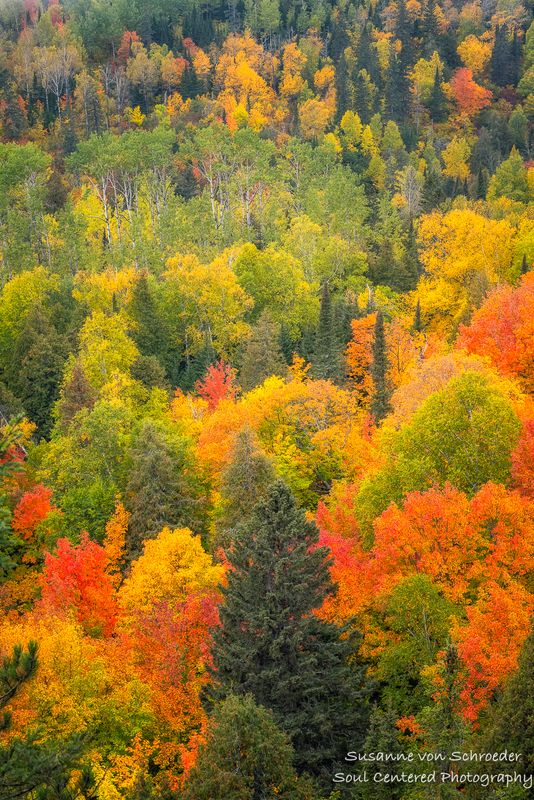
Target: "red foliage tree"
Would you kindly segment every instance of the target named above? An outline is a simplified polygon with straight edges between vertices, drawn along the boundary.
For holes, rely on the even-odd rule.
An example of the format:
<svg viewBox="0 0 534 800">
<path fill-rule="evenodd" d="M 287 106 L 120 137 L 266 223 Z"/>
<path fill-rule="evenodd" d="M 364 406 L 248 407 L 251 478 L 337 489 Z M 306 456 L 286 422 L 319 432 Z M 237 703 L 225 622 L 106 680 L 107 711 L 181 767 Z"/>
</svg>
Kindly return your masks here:
<svg viewBox="0 0 534 800">
<path fill-rule="evenodd" d="M 44 569 L 41 579 L 42 598 L 41 604 L 44 609 L 60 613 L 66 610 L 74 610 L 76 617 L 88 634 L 109 636 L 113 632 L 117 618 L 117 605 L 112 579 L 107 572 L 108 560 L 104 548 L 89 539 L 88 534 L 84 533 L 78 546 L 74 546 L 66 537 L 57 541 L 57 555 L 46 553 Z"/>
<path fill-rule="evenodd" d="M 220 359 L 219 361 L 209 366 L 203 378 L 195 383 L 195 389 L 201 397 L 207 400 L 209 409 L 214 410 L 222 399 L 233 399 L 236 395 L 237 389 L 235 382 L 236 370 Z"/>
<path fill-rule="evenodd" d="M 499 288 L 492 293 L 475 313 L 470 324 L 461 328 L 457 346 L 465 348 L 468 352 L 488 357 L 501 373 L 508 376 L 517 377 L 526 391 L 534 394 L 534 273 L 526 273 L 518 287 L 506 286 Z"/>
<path fill-rule="evenodd" d="M 31 539 L 35 533 L 37 527 L 48 515 L 52 511 L 58 510 L 51 502 L 52 490 L 42 484 L 38 484 L 24 494 L 19 501 L 14 509 L 12 523 L 13 530 L 26 540 Z"/>
<path fill-rule="evenodd" d="M 460 113 L 467 116 L 474 116 L 483 108 L 490 104 L 492 96 L 492 92 L 476 83 L 473 79 L 473 75 L 471 70 L 467 68 L 460 68 L 454 74 L 450 82 L 451 92 Z"/>
<path fill-rule="evenodd" d="M 522 432 L 518 443 L 515 449 L 512 453 L 512 477 L 514 484 L 523 494 L 534 500 L 534 419 L 527 419 L 524 424 Z"/>
<path fill-rule="evenodd" d="M 125 64 L 133 53 L 133 44 L 141 42 L 141 39 L 135 31 L 125 31 L 122 37 L 120 46 L 117 51 L 117 59 L 120 64 Z"/>
</svg>

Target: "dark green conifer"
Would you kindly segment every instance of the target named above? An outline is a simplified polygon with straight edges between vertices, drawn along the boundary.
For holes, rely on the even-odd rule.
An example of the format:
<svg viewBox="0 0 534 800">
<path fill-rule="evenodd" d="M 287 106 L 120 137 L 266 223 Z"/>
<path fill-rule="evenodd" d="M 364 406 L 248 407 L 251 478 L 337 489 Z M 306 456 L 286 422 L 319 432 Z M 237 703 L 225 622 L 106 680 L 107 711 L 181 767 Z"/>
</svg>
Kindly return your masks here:
<svg viewBox="0 0 534 800">
<path fill-rule="evenodd" d="M 390 392 L 388 384 L 387 375 L 389 364 L 387 357 L 383 313 L 379 310 L 376 315 L 376 319 L 372 352 L 373 359 L 371 368 L 371 372 L 373 380 L 374 390 L 371 405 L 371 412 L 377 424 L 380 423 L 389 412 L 390 408 Z"/>
<path fill-rule="evenodd" d="M 496 705 L 489 736 L 489 752 L 499 752 L 506 749 L 510 752 L 522 753 L 521 772 L 530 775 L 534 775 L 534 632 L 531 631 L 523 647 L 520 657 L 517 671 L 509 678 L 502 695 Z"/>
<path fill-rule="evenodd" d="M 142 273 L 134 287 L 128 311 L 137 325 L 132 335 L 142 355 L 154 356 L 163 361 L 165 353 L 165 346 L 164 325 L 156 306 L 146 273 Z"/>
<path fill-rule="evenodd" d="M 333 765 L 344 757 L 348 741 L 356 749 L 363 744 L 368 716 L 362 666 L 358 663 L 354 637 L 341 638 L 341 629 L 313 614 L 334 591 L 329 571 L 328 550 L 318 546 L 318 530 L 297 507 L 291 492 L 281 481 L 277 481 L 255 508 L 251 518 L 237 533 L 233 546 L 227 554 L 230 564 L 220 612 L 221 624 L 214 634 L 212 699 L 221 699 L 233 694 L 251 694 L 257 703 L 271 709 L 277 722 L 289 735 L 294 746 L 297 770 L 324 777 L 325 785 L 330 786 Z"/>
<path fill-rule="evenodd" d="M 287 364 L 283 356 L 280 346 L 280 327 L 271 320 L 268 314 L 264 312 L 253 329 L 243 352 L 239 374 L 239 382 L 244 391 L 249 391 L 263 382 L 268 376 L 275 375 L 284 376 L 287 369 Z"/>
<path fill-rule="evenodd" d="M 220 491 L 221 497 L 221 509 L 216 522 L 216 545 L 226 549 L 233 537 L 233 533 L 239 525 L 248 521 L 259 500 L 264 497 L 268 489 L 275 482 L 275 472 L 269 459 L 259 450 L 251 430 L 246 428 L 237 435 L 230 462 L 222 471 Z"/>
<path fill-rule="evenodd" d="M 272 712 L 256 704 L 251 694 L 243 697 L 232 695 L 216 706 L 209 720 L 205 743 L 201 746 L 197 760 L 188 777 L 181 797 L 185 800 L 266 800 L 277 798 L 284 800 L 298 800 L 295 792 L 297 781 L 293 765 L 293 749 L 287 735 L 282 732 L 275 722 Z"/>
<path fill-rule="evenodd" d="M 364 753 L 387 753 L 397 757 L 406 752 L 399 738 L 399 731 L 396 725 L 398 716 L 392 708 L 384 711 L 379 708 L 375 707 L 370 717 L 369 729 L 364 746 Z M 360 800 L 396 800 L 404 795 L 404 789 L 402 783 L 384 782 L 384 775 L 397 775 L 407 770 L 402 760 L 395 761 L 393 759 L 387 762 L 377 762 L 365 767 L 368 780 L 361 785 Z"/>
<path fill-rule="evenodd" d="M 336 330 L 329 286 L 326 280 L 322 288 L 319 322 L 317 330 L 313 362 L 313 371 L 317 378 L 334 380 L 339 377 L 340 367 L 339 348 L 336 335 Z"/>
<path fill-rule="evenodd" d="M 129 562 L 142 554 L 144 540 L 155 537 L 165 527 L 191 527 L 196 531 L 202 530 L 204 523 L 202 489 L 191 468 L 191 456 L 187 440 L 176 437 L 172 440 L 166 436 L 164 430 L 151 420 L 145 420 L 129 454 L 130 467 L 125 496 L 125 504 L 130 514 L 126 543 L 126 557 Z"/>
<path fill-rule="evenodd" d="M 428 103 L 428 107 L 430 114 L 432 120 L 437 123 L 444 121 L 446 117 L 446 98 L 442 86 L 442 80 L 440 72 L 438 68 L 436 68 L 432 90 Z"/>
</svg>

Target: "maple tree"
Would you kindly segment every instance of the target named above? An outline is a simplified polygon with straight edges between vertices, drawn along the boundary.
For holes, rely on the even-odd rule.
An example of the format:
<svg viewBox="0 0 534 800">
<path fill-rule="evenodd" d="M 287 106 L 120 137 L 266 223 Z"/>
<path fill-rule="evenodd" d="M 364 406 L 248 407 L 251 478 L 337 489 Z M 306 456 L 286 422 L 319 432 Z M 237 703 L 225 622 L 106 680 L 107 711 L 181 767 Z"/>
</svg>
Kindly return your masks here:
<svg viewBox="0 0 534 800">
<path fill-rule="evenodd" d="M 88 534 L 83 534 L 79 545 L 73 546 L 68 539 L 58 539 L 56 554 L 46 553 L 41 585 L 43 608 L 57 612 L 74 611 L 76 618 L 89 634 L 109 636 L 113 632 L 117 617 L 117 605 L 112 581 L 106 570 L 109 561 L 103 548 L 89 539 Z"/>
</svg>

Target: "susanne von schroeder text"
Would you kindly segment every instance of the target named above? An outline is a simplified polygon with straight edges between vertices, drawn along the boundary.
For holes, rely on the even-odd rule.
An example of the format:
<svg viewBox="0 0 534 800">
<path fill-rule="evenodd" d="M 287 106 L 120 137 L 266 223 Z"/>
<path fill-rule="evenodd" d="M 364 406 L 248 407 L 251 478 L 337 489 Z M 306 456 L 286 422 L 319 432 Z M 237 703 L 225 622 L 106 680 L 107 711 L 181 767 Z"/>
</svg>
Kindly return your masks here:
<svg viewBox="0 0 534 800">
<path fill-rule="evenodd" d="M 395 753 L 381 752 L 357 753 L 353 751 L 348 752 L 344 761 L 353 762 L 406 762 L 411 763 L 415 761 L 433 761 L 466 762 L 470 761 L 479 762 L 504 762 L 511 763 L 520 761 L 522 757 L 522 753 L 517 753 L 506 750 L 496 753 L 481 753 L 471 750 L 464 752 L 455 751 L 448 756 L 438 753 Z"/>
</svg>

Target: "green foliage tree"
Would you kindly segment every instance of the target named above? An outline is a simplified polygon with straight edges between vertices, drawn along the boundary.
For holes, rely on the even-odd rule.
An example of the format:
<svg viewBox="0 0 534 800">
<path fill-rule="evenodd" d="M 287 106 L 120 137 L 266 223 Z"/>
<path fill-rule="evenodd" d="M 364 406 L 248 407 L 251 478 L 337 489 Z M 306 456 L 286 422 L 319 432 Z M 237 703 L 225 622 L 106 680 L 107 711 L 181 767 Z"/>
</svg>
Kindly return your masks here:
<svg viewBox="0 0 534 800">
<path fill-rule="evenodd" d="M 187 779 L 184 791 L 180 796 L 187 800 L 274 800 L 281 798 L 297 800 L 297 780 L 293 766 L 293 750 L 288 737 L 277 726 L 272 712 L 256 704 L 252 696 L 248 694 L 243 696 L 230 695 L 215 707 L 209 721 L 205 745 L 201 747 L 197 761 Z"/>
<path fill-rule="evenodd" d="M 510 475 L 511 453 L 519 437 L 520 423 L 509 399 L 485 376 L 472 372 L 468 372 L 448 382 L 445 388 L 432 395 L 423 402 L 410 420 L 395 433 L 388 445 L 386 466 L 365 478 L 360 489 L 357 503 L 362 523 L 368 531 L 370 522 L 388 506 L 391 501 L 400 501 L 406 492 L 424 490 L 434 484 L 442 486 L 448 481 L 471 496 L 487 481 L 506 483 Z"/>
</svg>

